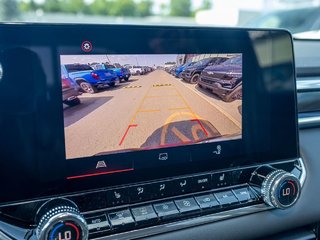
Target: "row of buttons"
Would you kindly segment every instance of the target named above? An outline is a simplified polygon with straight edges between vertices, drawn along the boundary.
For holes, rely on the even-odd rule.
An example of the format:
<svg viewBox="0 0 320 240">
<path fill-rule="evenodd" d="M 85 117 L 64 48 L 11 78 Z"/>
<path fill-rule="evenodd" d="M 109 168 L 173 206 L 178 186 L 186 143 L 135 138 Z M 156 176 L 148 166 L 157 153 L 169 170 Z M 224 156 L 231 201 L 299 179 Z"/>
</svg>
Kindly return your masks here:
<svg viewBox="0 0 320 240">
<path fill-rule="evenodd" d="M 231 172 L 223 172 L 225 173 L 210 174 L 206 174 L 170 180 L 166 180 L 154 183 L 139 185 L 126 188 L 121 188 L 95 193 L 81 197 L 81 196 L 72 198 L 80 208 L 81 211 L 87 211 L 94 210 L 98 208 L 102 208 L 143 201 L 189 193 L 229 186 L 232 184 L 232 177 Z M 91 198 L 90 202 L 87 198 Z"/>
<path fill-rule="evenodd" d="M 110 212 L 107 214 L 101 214 L 97 216 L 88 216 L 86 217 L 90 233 L 105 232 L 113 230 L 117 231 L 147 224 L 152 224 L 162 220 L 167 220 L 191 214 L 203 212 L 207 210 L 223 210 L 223 207 L 231 206 L 235 204 L 251 202 L 256 200 L 255 196 L 248 187 L 239 188 L 215 193 L 210 193 L 194 196 L 187 197 L 182 199 L 173 200 L 135 207 L 118 211 Z"/>
</svg>

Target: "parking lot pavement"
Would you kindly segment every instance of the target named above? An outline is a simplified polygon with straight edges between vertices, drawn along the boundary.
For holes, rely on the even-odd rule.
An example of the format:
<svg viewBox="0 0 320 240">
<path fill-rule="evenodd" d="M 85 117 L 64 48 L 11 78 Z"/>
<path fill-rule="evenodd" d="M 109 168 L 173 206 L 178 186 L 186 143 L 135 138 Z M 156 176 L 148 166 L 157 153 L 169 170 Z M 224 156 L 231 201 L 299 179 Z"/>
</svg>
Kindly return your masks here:
<svg viewBox="0 0 320 240">
<path fill-rule="evenodd" d="M 66 152 L 68 159 L 93 155 L 108 151 L 142 148 L 153 148 L 159 146 L 171 146 L 196 142 L 209 138 L 216 138 L 227 135 L 241 136 L 241 117 L 240 113 L 241 101 L 238 100 L 230 103 L 225 103 L 211 93 L 184 82 L 161 70 L 156 70 L 146 75 L 140 76 L 132 76 L 128 82 L 124 82 L 113 88 L 107 88 L 96 94 L 84 94 L 80 96 L 82 104 L 74 107 L 64 109 Z"/>
</svg>

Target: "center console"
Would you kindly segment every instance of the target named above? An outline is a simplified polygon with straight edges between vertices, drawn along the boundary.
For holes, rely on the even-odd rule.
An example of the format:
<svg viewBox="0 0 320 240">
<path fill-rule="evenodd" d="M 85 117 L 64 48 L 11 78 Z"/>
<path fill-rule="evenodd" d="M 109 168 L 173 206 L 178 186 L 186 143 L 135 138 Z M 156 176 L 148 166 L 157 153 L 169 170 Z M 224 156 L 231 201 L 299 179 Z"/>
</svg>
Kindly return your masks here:
<svg viewBox="0 0 320 240">
<path fill-rule="evenodd" d="M 0 195 L 0 236 L 6 239 L 60 239 L 136 239 L 276 208 L 283 209 L 293 206 L 299 198 L 306 174 L 298 146 L 294 65 L 291 35 L 283 30 L 218 29 L 201 27 L 169 27 L 94 25 L 1 24 L 0 30 L 0 125 L 2 132 L 0 142 L 0 183 L 3 194 Z"/>
</svg>

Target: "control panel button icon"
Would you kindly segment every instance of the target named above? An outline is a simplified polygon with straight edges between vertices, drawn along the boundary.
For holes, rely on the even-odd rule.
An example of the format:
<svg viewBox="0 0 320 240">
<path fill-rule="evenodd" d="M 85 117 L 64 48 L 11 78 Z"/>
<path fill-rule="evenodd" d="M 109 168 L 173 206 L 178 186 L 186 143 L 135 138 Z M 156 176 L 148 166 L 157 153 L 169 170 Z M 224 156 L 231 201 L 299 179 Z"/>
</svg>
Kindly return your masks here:
<svg viewBox="0 0 320 240">
<path fill-rule="evenodd" d="M 159 160 L 164 161 L 168 159 L 168 153 L 160 153 L 159 156 Z"/>
<path fill-rule="evenodd" d="M 129 202 L 129 199 L 127 189 L 123 188 L 119 188 L 119 189 L 112 190 L 105 192 L 107 193 L 106 198 L 107 198 L 107 202 L 108 206 L 118 205 L 120 204 L 124 204 Z"/>
<path fill-rule="evenodd" d="M 118 192 L 114 191 L 114 195 L 116 199 L 120 199 L 121 198 L 121 194 Z"/>
<path fill-rule="evenodd" d="M 216 150 L 213 151 L 213 154 L 220 155 L 222 150 L 222 149 L 221 145 L 217 145 Z"/>
<path fill-rule="evenodd" d="M 166 186 L 165 182 L 164 184 L 160 184 L 159 190 L 161 191 L 165 190 Z"/>
<path fill-rule="evenodd" d="M 84 52 L 91 52 L 93 48 L 92 43 L 89 41 L 84 41 L 83 43 L 82 41 L 81 48 Z"/>
<path fill-rule="evenodd" d="M 138 187 L 137 189 L 138 195 L 139 195 L 143 194 L 144 190 L 144 188 L 142 187 Z"/>
<path fill-rule="evenodd" d="M 107 166 L 105 162 L 106 161 L 98 161 L 96 165 L 96 169 L 103 168 L 107 168 Z"/>
</svg>

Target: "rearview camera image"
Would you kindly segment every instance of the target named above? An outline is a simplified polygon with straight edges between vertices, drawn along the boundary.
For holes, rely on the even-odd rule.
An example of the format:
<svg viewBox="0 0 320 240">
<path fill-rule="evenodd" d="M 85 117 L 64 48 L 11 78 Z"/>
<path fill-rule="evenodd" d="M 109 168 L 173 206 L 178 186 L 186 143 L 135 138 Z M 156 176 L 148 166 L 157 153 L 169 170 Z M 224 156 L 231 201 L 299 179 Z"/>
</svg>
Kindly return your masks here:
<svg viewBox="0 0 320 240">
<path fill-rule="evenodd" d="M 94 55 L 90 54 L 78 55 L 60 55 L 61 75 L 66 153 L 66 159 L 103 155 L 111 153 L 153 149 L 231 140 L 242 138 L 242 54 L 222 54 L 182 54 L 118 55 Z"/>
</svg>

